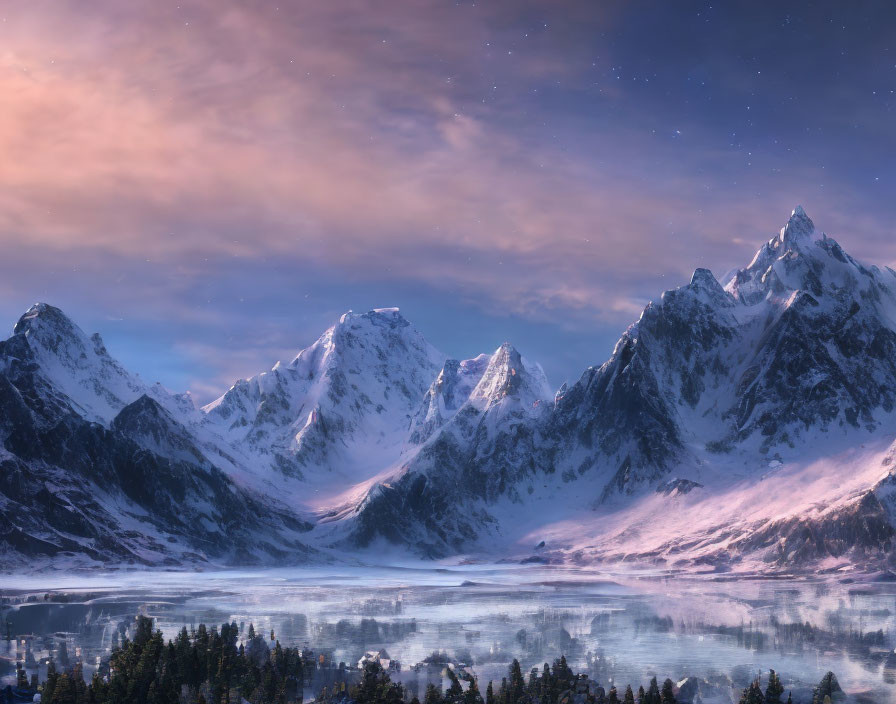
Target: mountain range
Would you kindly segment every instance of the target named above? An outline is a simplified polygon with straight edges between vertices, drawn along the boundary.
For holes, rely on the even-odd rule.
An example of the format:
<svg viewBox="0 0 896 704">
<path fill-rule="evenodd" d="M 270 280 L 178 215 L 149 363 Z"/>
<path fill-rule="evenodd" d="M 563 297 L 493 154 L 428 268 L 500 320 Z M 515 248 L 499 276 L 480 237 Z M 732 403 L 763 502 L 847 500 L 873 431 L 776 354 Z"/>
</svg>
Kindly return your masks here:
<svg viewBox="0 0 896 704">
<path fill-rule="evenodd" d="M 890 568 L 896 527 L 896 272 L 854 260 L 798 207 L 778 234 L 763 244 L 750 264 L 718 281 L 708 269 L 697 269 L 688 284 L 662 293 L 623 334 L 609 359 L 555 391 L 539 365 L 508 344 L 469 360 L 446 359 L 394 308 L 347 314 L 293 360 L 236 383 L 216 401 L 197 409 L 189 397 L 143 381 L 112 358 L 98 335 L 88 336 L 58 308 L 42 303 L 29 308 L 0 349 L 0 566 L 33 566 L 298 564 L 323 561 L 381 559 L 384 552 L 418 557 L 584 564 L 624 561 L 678 570 L 775 572 Z"/>
</svg>

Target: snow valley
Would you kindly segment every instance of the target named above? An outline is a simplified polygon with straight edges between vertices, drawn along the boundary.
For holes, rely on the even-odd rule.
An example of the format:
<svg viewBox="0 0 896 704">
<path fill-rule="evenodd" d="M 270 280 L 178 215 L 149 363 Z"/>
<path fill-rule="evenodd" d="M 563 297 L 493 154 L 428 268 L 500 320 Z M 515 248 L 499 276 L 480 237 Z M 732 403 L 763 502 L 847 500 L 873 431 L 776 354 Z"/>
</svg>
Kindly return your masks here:
<svg viewBox="0 0 896 704">
<path fill-rule="evenodd" d="M 190 398 L 145 382 L 112 359 L 98 335 L 88 336 L 58 308 L 38 303 L 21 317 L 0 352 L 0 564 L 18 568 L 43 564 L 114 565 L 286 564 L 375 559 L 388 550 L 399 556 L 578 564 L 624 561 L 689 571 L 793 572 L 805 569 L 882 570 L 892 563 L 896 525 L 896 272 L 856 262 L 798 207 L 778 234 L 762 245 L 751 263 L 719 282 L 707 269 L 697 269 L 688 285 L 662 293 L 623 334 L 609 360 L 586 370 L 575 384 L 553 391 L 539 365 L 508 343 L 470 360 L 445 359 L 396 308 L 347 314 L 294 359 L 235 385 L 208 406 L 195 408 Z"/>
</svg>

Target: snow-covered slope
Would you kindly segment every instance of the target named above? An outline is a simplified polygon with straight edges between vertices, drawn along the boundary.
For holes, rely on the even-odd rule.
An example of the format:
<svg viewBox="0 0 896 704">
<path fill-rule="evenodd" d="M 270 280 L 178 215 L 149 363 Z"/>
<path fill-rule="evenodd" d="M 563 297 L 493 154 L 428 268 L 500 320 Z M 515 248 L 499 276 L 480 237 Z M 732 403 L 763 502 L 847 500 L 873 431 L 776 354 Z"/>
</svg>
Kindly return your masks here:
<svg viewBox="0 0 896 704">
<path fill-rule="evenodd" d="M 47 388 L 51 388 L 86 419 L 107 425 L 123 407 L 143 395 L 148 395 L 178 413 L 190 412 L 192 402 L 188 395 L 172 395 L 158 384 L 147 385 L 135 374 L 129 373 L 109 355 L 99 334 L 95 333 L 89 337 L 59 309 L 44 303 L 36 303 L 22 316 L 14 327 L 14 335 L 7 343 L 7 347 L 19 349 L 22 357 L 6 357 L 0 360 L 1 365 L 26 358 L 35 365 L 35 370 Z"/>
<path fill-rule="evenodd" d="M 238 470 L 247 482 L 263 479 L 269 487 L 282 491 L 289 487 L 289 494 L 308 507 L 327 503 L 332 495 L 375 474 L 399 459 L 412 418 L 444 359 L 395 308 L 345 314 L 311 346 L 303 350 L 288 364 L 277 363 L 271 371 L 236 383 L 227 393 L 205 407 L 204 429 L 223 439 L 237 457 Z"/>
<path fill-rule="evenodd" d="M 174 417 L 182 405 L 158 387 L 147 388 L 108 356 L 97 335 L 89 339 L 57 308 L 38 303 L 17 324 L 13 336 L 0 345 L 0 564 L 23 567 L 51 559 L 55 565 L 112 563 L 181 565 L 212 561 L 256 563 L 277 559 L 306 560 L 313 553 L 300 539 L 309 527 L 281 504 L 240 488 L 197 449 L 190 430 Z M 153 396 L 160 398 L 174 411 L 166 410 Z"/>
<path fill-rule="evenodd" d="M 742 565 L 756 558 L 780 566 L 782 554 L 804 561 L 851 554 L 889 559 L 887 501 L 878 502 L 888 484 L 881 484 L 880 456 L 863 452 L 849 460 L 855 467 L 848 489 L 828 460 L 894 434 L 894 392 L 896 388 L 896 273 L 859 264 L 816 227 L 801 208 L 796 208 L 782 230 L 761 248 L 752 262 L 721 285 L 707 269 L 697 269 L 688 285 L 663 293 L 622 336 L 609 360 L 559 392 L 544 413 L 499 428 L 525 437 L 514 453 L 478 446 L 456 430 L 464 419 L 459 409 L 445 428 L 452 434 L 432 436 L 398 479 L 376 486 L 359 511 L 357 541 L 366 545 L 377 537 L 419 544 L 425 553 L 531 554 L 531 546 L 552 537 L 538 559 L 614 559 L 630 554 L 682 564 L 731 560 L 730 550 L 738 551 Z M 794 510 L 748 510 L 738 497 L 755 497 L 754 492 L 801 492 L 799 501 L 781 499 Z M 818 530 L 813 549 L 790 547 L 797 533 Z M 408 521 L 414 515 L 436 516 L 425 529 Z M 426 419 L 440 418 L 441 406 L 432 411 L 433 389 Z M 655 523 L 657 512 L 674 514 L 676 519 Z M 784 542 L 778 547 L 768 543 L 778 530 Z M 845 533 L 829 544 L 832 525 Z M 806 506 L 826 506 L 825 511 L 806 510 Z M 814 477 L 807 494 L 805 477 Z"/>
<path fill-rule="evenodd" d="M 891 270 L 863 266 L 845 253 L 835 241 L 816 231 L 811 221 L 799 207 L 779 236 L 768 242 L 757 254 L 750 266 L 736 273 L 727 284 L 727 290 L 739 303 L 743 345 L 749 344 L 755 352 L 737 367 L 737 404 L 729 409 L 727 434 L 719 440 L 729 445 L 757 434 L 763 437 L 762 447 L 797 444 L 802 436 L 817 430 L 864 428 L 871 431 L 879 427 L 883 416 L 892 412 L 896 395 L 896 274 Z"/>
<path fill-rule="evenodd" d="M 448 359 L 427 392 L 412 422 L 410 440 L 414 444 L 423 443 L 438 429 L 451 419 L 468 399 L 480 381 L 489 364 L 490 355 L 482 354 L 472 359 L 460 361 L 452 359 Z"/>
<path fill-rule="evenodd" d="M 338 544 L 368 546 L 380 536 L 430 556 L 462 552 L 483 533 L 499 528 L 486 509 L 489 503 L 504 497 L 516 497 L 523 477 L 538 470 L 535 463 L 542 440 L 539 429 L 550 410 L 552 393 L 540 366 L 525 359 L 507 342 L 486 358 L 482 356 L 462 362 L 449 361 L 428 393 L 417 418 L 423 422 L 412 430 L 411 441 L 423 443 L 405 454 L 403 466 L 395 473 L 378 478 L 353 512 L 342 517 L 349 525 L 350 535 Z M 429 431 L 425 439 L 418 430 L 426 426 Z"/>
<path fill-rule="evenodd" d="M 555 424 L 559 435 L 581 434 L 585 446 L 598 446 L 598 460 L 610 454 L 619 467 L 607 492 L 630 489 L 633 482 L 656 480 L 658 472 L 676 464 L 695 465 L 697 452 L 747 452 L 760 455 L 799 447 L 820 432 L 844 436 L 857 429 L 875 430 L 892 411 L 896 381 L 894 319 L 896 279 L 892 271 L 864 267 L 845 254 L 837 243 L 816 231 L 811 221 L 799 207 L 777 237 L 767 242 L 748 267 L 735 273 L 724 290 L 707 270 L 698 268 L 688 286 L 665 292 L 622 337 L 609 363 L 590 371 L 559 400 Z M 575 442 L 566 442 L 575 457 Z"/>
<path fill-rule="evenodd" d="M 623 334 L 608 361 L 587 369 L 578 381 L 553 393 L 540 367 L 505 343 L 492 354 L 447 362 L 395 308 L 348 314 L 290 362 L 238 383 L 204 409 L 130 374 L 109 356 L 98 336 L 88 337 L 58 310 L 40 303 L 28 311 L 0 350 L 0 465 L 8 479 L 0 489 L 0 534 L 7 563 L 21 554 L 82 553 L 100 561 L 257 561 L 335 558 L 385 545 L 429 556 L 578 561 L 634 559 L 683 568 L 781 570 L 799 566 L 882 565 L 893 561 L 896 518 L 896 272 L 858 263 L 797 208 L 779 233 L 762 246 L 751 263 L 720 282 L 707 269 L 697 269 L 687 285 L 662 293 Z"/>
</svg>

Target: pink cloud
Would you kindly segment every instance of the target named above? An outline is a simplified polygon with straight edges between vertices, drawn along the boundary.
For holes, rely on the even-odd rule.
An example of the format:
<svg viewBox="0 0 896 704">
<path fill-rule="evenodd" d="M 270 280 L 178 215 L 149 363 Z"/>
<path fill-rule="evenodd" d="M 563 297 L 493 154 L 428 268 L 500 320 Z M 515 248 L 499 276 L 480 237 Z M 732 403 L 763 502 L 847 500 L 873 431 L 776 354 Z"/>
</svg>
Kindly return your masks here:
<svg viewBox="0 0 896 704">
<path fill-rule="evenodd" d="M 607 133 L 587 121 L 569 144 L 549 138 L 551 128 L 518 113 L 534 80 L 578 81 L 576 61 L 559 61 L 547 38 L 537 37 L 514 54 L 514 41 L 491 9 L 433 2 L 380 4 L 376 13 L 359 0 L 339 3 L 305 3 L 276 10 L 269 4 L 196 3 L 177 7 L 143 4 L 28 3 L 0 29 L 0 92 L 10 98 L 0 116 L 0 243 L 8 253 L 36 249 L 76 258 L 124 257 L 176 268 L 186 280 L 205 257 L 288 258 L 339 265 L 358 277 L 390 275 L 460 291 L 477 305 L 529 315 L 565 308 L 623 324 L 643 305 L 645 278 L 678 286 L 698 264 L 726 268 L 743 263 L 801 196 L 800 184 L 764 200 L 781 212 L 756 211 L 757 197 L 715 198 L 705 185 L 725 154 L 712 145 L 681 162 L 669 157 L 668 146 L 647 134 L 636 121 Z M 747 181 L 728 191 L 757 192 L 760 184 L 787 188 L 784 177 Z M 849 208 L 851 195 L 843 192 L 824 203 L 827 211 Z M 792 182 L 811 181 L 811 172 L 787 173 Z M 440 260 L 446 251 L 454 256 L 452 267 Z M 492 79 L 482 67 L 499 67 Z"/>
</svg>

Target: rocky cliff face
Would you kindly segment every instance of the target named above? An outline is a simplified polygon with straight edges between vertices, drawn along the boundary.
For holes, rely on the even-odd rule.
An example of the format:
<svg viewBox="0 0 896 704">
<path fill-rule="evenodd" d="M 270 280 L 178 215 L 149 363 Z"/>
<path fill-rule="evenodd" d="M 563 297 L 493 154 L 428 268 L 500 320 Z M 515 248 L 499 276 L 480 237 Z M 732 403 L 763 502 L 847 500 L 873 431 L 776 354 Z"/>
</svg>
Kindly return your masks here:
<svg viewBox="0 0 896 704">
<path fill-rule="evenodd" d="M 711 496 L 717 487 L 746 476 L 763 477 L 763 468 L 816 453 L 820 445 L 833 452 L 890 432 L 896 376 L 894 348 L 896 273 L 860 264 L 816 228 L 801 207 L 796 209 L 778 235 L 763 245 L 750 264 L 721 284 L 707 269 L 697 269 L 688 285 L 663 293 L 621 337 L 607 363 L 587 369 L 579 381 L 558 391 L 553 402 L 542 399 L 541 412 L 489 422 L 485 427 L 507 442 L 477 444 L 481 416 L 455 402 L 436 404 L 438 385 L 428 392 L 423 427 L 413 438 L 424 444 L 396 480 L 376 487 L 359 512 L 358 542 L 365 544 L 377 533 L 393 541 L 426 544 L 426 551 L 443 554 L 474 549 L 497 532 L 514 533 L 506 518 L 552 502 L 566 502 L 588 527 L 579 532 L 599 537 L 601 516 L 637 505 L 645 494 L 673 480 L 701 487 L 697 495 Z M 767 553 L 772 535 L 785 536 L 777 552 L 802 561 L 847 552 L 851 534 L 859 552 L 888 553 L 884 511 L 871 512 L 872 497 L 838 510 L 839 519 L 786 517 L 756 525 L 741 521 L 733 508 L 727 539 L 737 551 Z M 817 549 L 791 547 L 807 524 L 820 536 L 837 533 L 835 537 L 815 540 Z M 443 370 L 440 383 L 454 395 L 459 366 Z M 854 526 L 839 533 L 832 528 L 836 519 Z M 682 492 L 659 492 L 672 500 Z M 870 497 L 871 484 L 859 496 Z M 450 407 L 451 423 L 442 420 Z M 482 368 L 471 360 L 469 370 Z"/>
<path fill-rule="evenodd" d="M 70 559 L 80 563 L 177 564 L 211 561 L 258 563 L 279 557 L 303 561 L 312 553 L 299 538 L 309 527 L 282 507 L 269 508 L 261 498 L 240 490 L 224 473 L 209 464 L 195 446 L 188 431 L 107 355 L 99 342 L 87 345 L 85 335 L 57 309 L 42 304 L 27 311 L 10 339 L 0 344 L 0 470 L 4 479 L 0 488 L 0 559 L 9 566 L 43 558 Z M 122 407 L 106 426 L 99 422 L 117 407 Z M 128 396 L 142 394 L 126 406 Z"/>
<path fill-rule="evenodd" d="M 204 426 L 247 457 L 246 462 L 275 472 L 294 477 L 319 485 L 347 486 L 367 478 L 399 456 L 414 414 L 444 359 L 396 309 L 381 309 L 362 314 L 347 313 L 314 344 L 297 355 L 289 364 L 278 363 L 271 371 L 237 383 L 221 397 L 205 408 Z"/>
<path fill-rule="evenodd" d="M 40 303 L 27 312 L 0 348 L 0 461 L 4 471 L 0 510 L 4 560 L 24 555 L 81 555 L 97 561 L 253 561 L 323 559 L 386 542 L 431 557 L 463 553 L 525 557 L 533 544 L 545 542 L 540 559 L 579 560 L 632 558 L 683 566 L 747 564 L 775 567 L 841 559 L 865 563 L 889 561 L 896 522 L 891 444 L 896 397 L 896 272 L 859 264 L 797 208 L 781 231 L 761 247 L 751 263 L 720 282 L 707 269 L 697 269 L 688 284 L 661 294 L 622 335 L 609 360 L 586 370 L 578 381 L 553 393 L 540 367 L 506 343 L 489 355 L 447 362 L 395 308 L 347 315 L 291 361 L 242 381 L 203 409 L 128 372 L 110 357 L 98 335 L 88 337 L 57 309 Z"/>
<path fill-rule="evenodd" d="M 352 516 L 350 537 L 341 545 L 366 547 L 379 536 L 398 544 L 412 545 L 425 555 L 436 556 L 465 551 L 485 533 L 501 528 L 488 511 L 488 505 L 506 497 L 520 502 L 520 482 L 539 471 L 538 460 L 544 449 L 540 428 L 550 411 L 552 394 L 541 367 L 526 360 L 510 345 L 505 343 L 489 357 L 459 362 L 449 361 L 427 394 L 411 435 L 413 443 L 423 443 L 414 449 L 397 475 L 374 485 Z M 427 430 L 425 439 L 420 428 Z"/>
</svg>

